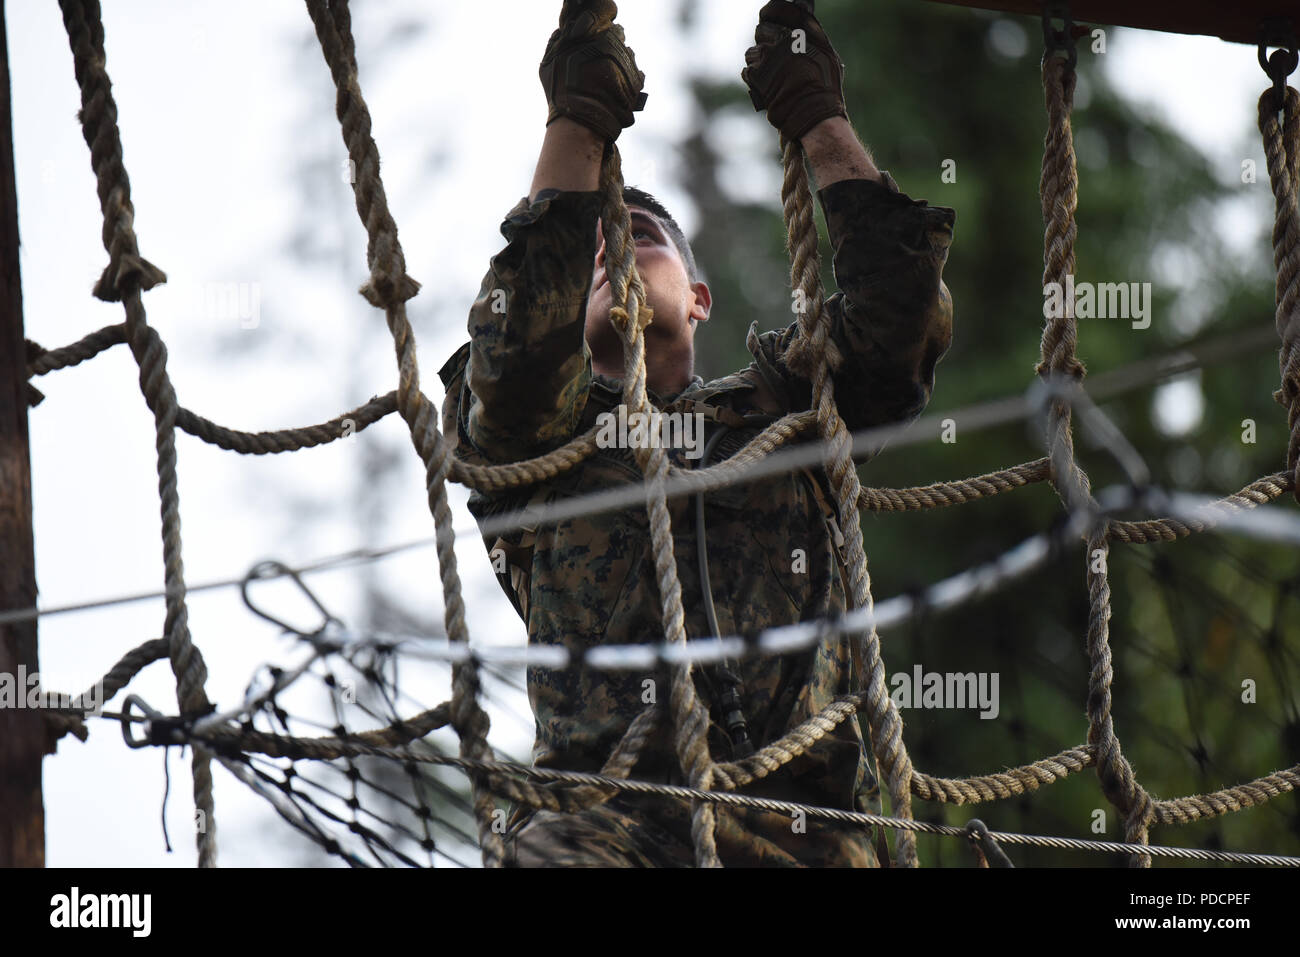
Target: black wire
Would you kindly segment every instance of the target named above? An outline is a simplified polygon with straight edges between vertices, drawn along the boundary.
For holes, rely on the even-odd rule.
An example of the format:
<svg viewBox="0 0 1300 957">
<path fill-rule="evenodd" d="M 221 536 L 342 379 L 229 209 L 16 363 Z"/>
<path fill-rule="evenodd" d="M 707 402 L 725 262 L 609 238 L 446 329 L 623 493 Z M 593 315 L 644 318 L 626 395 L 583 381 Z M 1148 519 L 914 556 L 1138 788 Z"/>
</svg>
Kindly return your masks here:
<svg viewBox="0 0 1300 957">
<path fill-rule="evenodd" d="M 739 757 L 747 757 L 754 752 L 742 706 L 742 683 L 738 673 L 739 665 L 730 658 L 725 658 L 711 669 L 701 669 L 708 681 L 709 670 L 717 677 L 723 688 L 722 693 L 713 695 L 721 722 L 726 729 L 735 753 Z M 695 496 L 695 515 L 697 558 L 703 605 L 712 637 L 722 638 L 713 599 L 709 563 L 705 509 L 705 495 L 702 491 Z M 721 424 L 706 443 L 698 467 L 706 468 L 717 445 L 731 430 L 725 424 Z M 748 421 L 759 417 L 746 417 Z"/>
<path fill-rule="evenodd" d="M 161 811 L 161 821 L 166 853 L 172 853 L 173 849 L 169 840 L 166 815 L 166 811 L 170 788 L 169 757 L 170 748 L 164 746 L 163 750 L 164 764 L 164 779 L 165 783 Z"/>
</svg>

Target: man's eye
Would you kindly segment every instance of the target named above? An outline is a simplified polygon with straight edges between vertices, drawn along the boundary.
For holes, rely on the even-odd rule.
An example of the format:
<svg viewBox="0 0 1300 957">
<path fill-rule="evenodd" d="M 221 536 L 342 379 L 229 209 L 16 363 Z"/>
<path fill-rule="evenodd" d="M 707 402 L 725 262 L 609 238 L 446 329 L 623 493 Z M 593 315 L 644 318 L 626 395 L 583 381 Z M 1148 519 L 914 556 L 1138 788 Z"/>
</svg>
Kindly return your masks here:
<svg viewBox="0 0 1300 957">
<path fill-rule="evenodd" d="M 643 236 L 652 240 L 654 239 L 654 234 L 645 229 L 635 229 L 632 234 L 634 239 Z"/>
</svg>

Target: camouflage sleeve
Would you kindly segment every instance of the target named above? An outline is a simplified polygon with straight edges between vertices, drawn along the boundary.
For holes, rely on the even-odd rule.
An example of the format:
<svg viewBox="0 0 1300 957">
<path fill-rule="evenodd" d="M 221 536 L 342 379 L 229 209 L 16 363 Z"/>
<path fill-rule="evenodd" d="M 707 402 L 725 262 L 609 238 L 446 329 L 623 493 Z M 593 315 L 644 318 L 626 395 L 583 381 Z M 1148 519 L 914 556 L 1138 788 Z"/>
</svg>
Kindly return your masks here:
<svg viewBox="0 0 1300 957">
<path fill-rule="evenodd" d="M 884 184 L 866 180 L 844 180 L 818 192 L 827 223 L 838 291 L 824 304 L 832 323 L 832 334 L 845 360 L 835 378 L 835 394 L 840 413 L 851 430 L 916 418 L 929 402 L 934 384 L 935 366 L 950 344 L 952 332 L 952 302 L 941 275 L 953 234 L 954 209 L 932 206 L 901 193 L 889 173 L 883 173 Z M 797 329 L 794 325 L 766 338 L 771 358 L 790 377 L 780 359 Z M 788 381 L 792 405 L 807 409 L 811 390 L 806 380 Z"/>
<path fill-rule="evenodd" d="M 493 258 L 468 318 L 469 346 L 467 408 L 461 409 L 466 435 L 477 451 L 490 461 L 513 461 L 543 453 L 571 438 L 581 417 L 591 378 L 590 357 L 584 334 L 586 303 L 594 270 L 599 193 L 544 190 L 533 203 L 521 199 L 502 224 L 501 231 L 509 244 Z"/>
<path fill-rule="evenodd" d="M 840 291 L 830 299 L 832 331 L 845 359 L 836 379 L 837 405 L 851 430 L 917 417 L 929 402 L 934 385 L 935 367 L 951 342 L 953 308 L 942 274 L 952 239 L 955 210 L 932 206 L 901 193 L 889 173 L 883 173 L 883 184 L 865 180 L 844 180 L 818 192 L 832 245 L 835 277 Z"/>
</svg>

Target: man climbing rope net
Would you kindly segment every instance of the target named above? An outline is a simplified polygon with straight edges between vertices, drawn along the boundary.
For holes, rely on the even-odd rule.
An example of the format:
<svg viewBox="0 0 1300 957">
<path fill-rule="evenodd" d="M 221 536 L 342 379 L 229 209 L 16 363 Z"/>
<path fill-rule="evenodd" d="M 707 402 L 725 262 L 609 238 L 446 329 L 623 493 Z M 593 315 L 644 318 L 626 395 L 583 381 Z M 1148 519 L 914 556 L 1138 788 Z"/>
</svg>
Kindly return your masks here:
<svg viewBox="0 0 1300 957">
<path fill-rule="evenodd" d="M 618 422 L 624 344 L 609 319 L 613 302 L 600 226 L 600 174 L 606 150 L 644 104 L 641 75 L 610 0 L 592 0 L 563 22 L 547 46 L 540 71 L 549 106 L 548 124 L 530 192 L 501 226 L 508 245 L 494 257 L 468 321 L 470 340 L 443 368 L 444 418 L 462 459 L 481 464 L 507 463 L 549 452 L 599 422 Z M 950 343 L 952 305 L 942 278 L 955 213 L 910 199 L 875 165 L 849 124 L 842 92 L 843 67 L 818 21 L 799 5 L 775 0 L 763 7 L 743 75 L 757 109 L 807 156 L 829 231 L 839 292 L 824 303 L 842 362 L 835 373 L 835 397 L 843 420 L 853 430 L 914 419 L 930 400 L 936 364 Z M 647 517 L 643 508 L 581 516 L 485 539 L 504 590 L 527 625 L 530 643 L 566 647 L 574 664 L 566 670 L 530 668 L 527 686 L 536 724 L 536 765 L 598 772 L 635 718 L 669 688 L 668 671 L 599 671 L 581 662 L 593 646 L 663 641 Z M 767 627 L 836 616 L 846 610 L 841 526 L 821 471 L 803 470 L 708 493 L 699 511 L 688 497 L 669 500 L 688 636 L 751 634 Z M 707 383 L 694 374 L 694 338 L 714 307 L 683 232 L 660 202 L 639 189 L 626 187 L 636 262 L 654 318 L 644 333 L 647 385 L 655 408 L 707 423 L 703 443 L 669 448 L 669 459 L 681 468 L 723 462 L 776 417 L 810 407 L 811 386 L 785 362 L 798 325 L 747 338 L 753 361 L 747 369 Z M 829 639 L 811 651 L 696 667 L 696 691 L 710 711 L 709 750 L 718 761 L 735 760 L 778 738 L 851 689 L 851 656 L 846 645 Z M 506 837 L 507 864 L 515 866 L 691 866 L 691 805 L 659 796 L 622 793 L 577 814 L 519 809 Z M 717 808 L 717 854 L 725 866 L 875 866 L 880 858 L 867 830 L 755 809 Z M 858 722 L 851 719 L 744 793 L 879 814 L 879 788 Z M 474 493 L 469 506 L 479 522 L 529 505 L 579 496 L 642 478 L 629 442 L 607 442 L 594 455 L 551 481 L 499 494 Z M 634 778 L 685 784 L 670 742 L 663 735 L 641 753 Z"/>
</svg>

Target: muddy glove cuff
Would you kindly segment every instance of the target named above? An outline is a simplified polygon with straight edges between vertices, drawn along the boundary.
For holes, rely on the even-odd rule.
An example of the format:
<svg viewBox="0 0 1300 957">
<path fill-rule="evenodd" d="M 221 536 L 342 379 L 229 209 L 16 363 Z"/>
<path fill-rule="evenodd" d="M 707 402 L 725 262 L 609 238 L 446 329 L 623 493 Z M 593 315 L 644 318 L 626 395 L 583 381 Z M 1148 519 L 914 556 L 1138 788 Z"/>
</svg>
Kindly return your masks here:
<svg viewBox="0 0 1300 957">
<path fill-rule="evenodd" d="M 591 129 L 610 141 L 616 140 L 622 129 L 634 123 L 634 112 L 643 109 L 647 97 L 642 91 L 645 75 L 637 69 L 633 52 L 626 46 L 623 28 L 612 23 L 618 7 L 610 0 L 598 0 L 588 4 L 552 34 L 539 70 L 549 107 L 547 125 L 564 116 Z"/>
<path fill-rule="evenodd" d="M 760 10 L 760 21 L 755 33 L 755 45 L 746 52 L 747 67 L 741 72 L 756 110 L 766 110 L 769 122 L 791 140 L 797 140 L 820 122 L 830 117 L 847 115 L 842 89 L 844 68 L 822 27 L 813 15 L 794 3 L 772 0 Z"/>
</svg>

